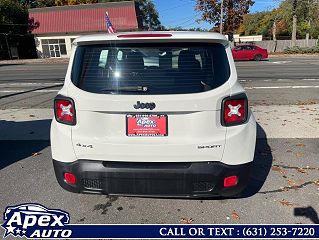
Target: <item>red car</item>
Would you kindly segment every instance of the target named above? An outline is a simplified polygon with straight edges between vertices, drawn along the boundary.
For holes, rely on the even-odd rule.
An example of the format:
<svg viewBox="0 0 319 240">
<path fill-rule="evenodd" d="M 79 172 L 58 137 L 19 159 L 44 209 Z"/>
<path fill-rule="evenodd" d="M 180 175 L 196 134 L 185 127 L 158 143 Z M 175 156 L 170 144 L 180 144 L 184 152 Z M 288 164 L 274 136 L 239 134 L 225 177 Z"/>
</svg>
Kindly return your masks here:
<svg viewBox="0 0 319 240">
<path fill-rule="evenodd" d="M 269 58 L 268 57 L 268 53 L 267 50 L 259 47 L 255 45 L 238 45 L 232 49 L 232 53 L 234 60 L 254 60 L 258 61 Z"/>
</svg>

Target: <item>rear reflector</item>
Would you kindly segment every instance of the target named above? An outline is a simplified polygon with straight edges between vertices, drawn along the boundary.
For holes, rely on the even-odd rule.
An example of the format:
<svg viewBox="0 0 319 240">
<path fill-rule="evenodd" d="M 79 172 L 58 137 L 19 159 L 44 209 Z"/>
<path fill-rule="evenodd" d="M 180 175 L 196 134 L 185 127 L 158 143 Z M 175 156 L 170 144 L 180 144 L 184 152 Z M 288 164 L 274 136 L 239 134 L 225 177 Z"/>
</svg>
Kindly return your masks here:
<svg viewBox="0 0 319 240">
<path fill-rule="evenodd" d="M 171 34 L 126 34 L 124 35 L 119 35 L 116 37 L 121 38 L 155 38 L 166 37 L 170 37 L 173 35 Z"/>
<path fill-rule="evenodd" d="M 75 184 L 76 182 L 76 176 L 74 174 L 67 172 L 65 172 L 64 175 L 64 179 L 66 183 L 71 184 Z"/>
<path fill-rule="evenodd" d="M 74 104 L 73 100 L 68 98 L 62 99 L 64 98 L 56 98 L 54 101 L 54 109 L 56 120 L 61 123 L 71 125 L 75 125 L 76 123 L 75 107 Z"/>
<path fill-rule="evenodd" d="M 224 186 L 225 188 L 230 187 L 237 185 L 238 181 L 238 177 L 236 176 L 228 176 L 230 177 L 226 177 L 224 180 Z"/>
<path fill-rule="evenodd" d="M 246 95 L 242 94 L 237 96 L 225 98 L 223 101 L 222 110 L 222 125 L 225 126 L 230 126 L 239 125 L 244 123 L 247 121 L 248 109 L 248 103 Z"/>
</svg>

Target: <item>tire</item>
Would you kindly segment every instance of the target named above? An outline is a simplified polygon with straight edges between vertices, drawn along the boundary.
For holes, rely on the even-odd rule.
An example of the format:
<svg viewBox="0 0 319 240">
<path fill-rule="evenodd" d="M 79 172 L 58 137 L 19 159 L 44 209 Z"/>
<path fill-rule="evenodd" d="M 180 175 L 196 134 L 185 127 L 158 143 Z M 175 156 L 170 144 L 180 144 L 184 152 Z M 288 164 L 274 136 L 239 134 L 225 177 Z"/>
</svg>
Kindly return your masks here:
<svg viewBox="0 0 319 240">
<path fill-rule="evenodd" d="M 262 60 L 262 55 L 258 54 L 254 56 L 254 60 L 257 61 L 258 61 Z"/>
</svg>

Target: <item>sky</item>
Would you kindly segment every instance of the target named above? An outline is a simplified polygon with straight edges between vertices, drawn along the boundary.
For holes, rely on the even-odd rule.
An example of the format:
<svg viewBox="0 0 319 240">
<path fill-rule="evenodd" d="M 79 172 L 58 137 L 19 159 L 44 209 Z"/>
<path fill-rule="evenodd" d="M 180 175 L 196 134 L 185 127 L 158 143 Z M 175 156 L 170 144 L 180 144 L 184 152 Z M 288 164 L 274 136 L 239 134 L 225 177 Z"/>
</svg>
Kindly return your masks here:
<svg viewBox="0 0 319 240">
<path fill-rule="evenodd" d="M 160 16 L 161 23 L 166 27 L 175 27 L 179 26 L 184 28 L 188 28 L 199 27 L 206 29 L 210 29 L 213 27 L 207 23 L 196 23 L 196 19 L 200 18 L 200 13 L 195 11 L 194 8 L 196 0 L 153 0 L 154 4 L 155 4 Z M 271 10 L 279 5 L 280 0 L 254 0 L 255 4 L 251 7 L 250 12 L 254 13 L 258 11 Z"/>
</svg>

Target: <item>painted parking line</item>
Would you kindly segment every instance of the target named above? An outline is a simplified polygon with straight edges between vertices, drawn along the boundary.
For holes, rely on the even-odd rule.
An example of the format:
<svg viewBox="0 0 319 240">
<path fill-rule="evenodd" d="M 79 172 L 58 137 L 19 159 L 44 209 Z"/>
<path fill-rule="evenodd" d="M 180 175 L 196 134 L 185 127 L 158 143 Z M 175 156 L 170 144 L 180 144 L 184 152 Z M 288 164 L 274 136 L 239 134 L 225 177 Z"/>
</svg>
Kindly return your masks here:
<svg viewBox="0 0 319 240">
<path fill-rule="evenodd" d="M 293 62 L 291 61 L 276 61 L 272 62 L 270 61 L 267 63 L 278 64 L 283 64 Z"/>
<path fill-rule="evenodd" d="M 285 79 L 282 78 L 278 79 L 262 79 L 257 81 L 270 82 L 274 82 L 291 81 L 319 81 L 319 78 L 312 78 L 296 79 Z M 239 79 L 239 82 L 251 82 L 256 80 L 246 79 Z"/>
<path fill-rule="evenodd" d="M 250 87 L 243 87 L 248 90 L 255 89 L 300 89 L 315 88 L 319 88 L 319 85 L 311 85 L 307 86 L 266 86 Z"/>
</svg>

